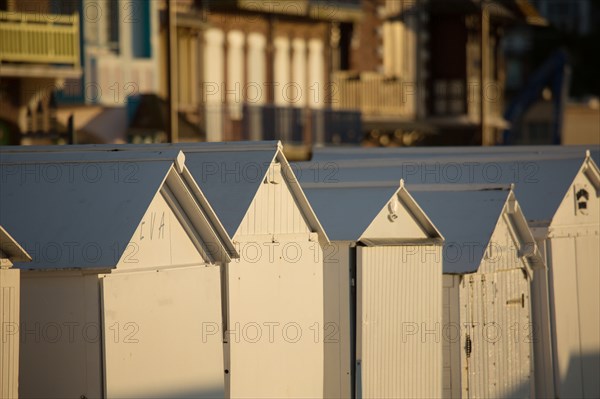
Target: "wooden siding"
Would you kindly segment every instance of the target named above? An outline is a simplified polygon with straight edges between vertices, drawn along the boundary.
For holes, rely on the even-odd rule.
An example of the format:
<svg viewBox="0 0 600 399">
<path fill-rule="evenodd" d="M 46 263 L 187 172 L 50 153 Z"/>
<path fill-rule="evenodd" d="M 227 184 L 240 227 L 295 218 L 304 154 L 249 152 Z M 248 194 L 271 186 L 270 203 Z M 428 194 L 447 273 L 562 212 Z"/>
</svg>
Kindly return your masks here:
<svg viewBox="0 0 600 399">
<path fill-rule="evenodd" d="M 16 269 L 3 269 L 0 269 L 0 324 L 2 329 L 1 333 L 0 350 L 0 397 L 5 398 L 18 398 L 18 393 L 19 344 L 19 326 L 20 322 L 19 311 L 20 279 L 20 271 Z"/>
<path fill-rule="evenodd" d="M 597 377 L 600 372 L 600 292 L 598 288 L 600 281 L 600 261 L 598 255 L 600 251 L 600 198 L 592 184 L 584 174 L 580 173 L 575 177 L 550 225 L 548 244 L 550 299 L 551 297 L 551 319 L 553 327 L 553 354 L 556 397 L 572 397 L 593 398 L 600 396 L 600 381 Z M 585 209 L 578 208 L 577 192 L 582 189 L 586 190 L 589 196 Z"/>
<path fill-rule="evenodd" d="M 241 223 L 235 236 L 257 235 L 268 234 L 289 234 L 310 233 L 310 227 L 305 219 L 302 211 L 294 198 L 284 175 L 282 175 L 279 163 L 273 163 L 270 167 L 265 180 L 258 191 L 246 215 Z"/>
<path fill-rule="evenodd" d="M 357 397 L 370 398 L 398 397 L 425 398 L 441 397 L 442 392 L 442 344 L 441 340 L 442 304 L 442 276 L 439 263 L 424 261 L 430 257 L 423 252 L 432 250 L 424 246 L 390 246 L 386 247 L 359 247 L 357 251 L 357 308 Z"/>
<path fill-rule="evenodd" d="M 461 286 L 461 317 L 464 327 L 461 337 L 462 387 L 462 398 L 520 398 L 530 396 L 533 378 L 531 366 L 532 344 L 529 297 L 529 281 L 521 269 L 513 269 L 500 272 L 485 274 L 472 274 L 464 277 Z M 467 336 L 471 343 L 467 346 Z M 471 350 L 467 351 L 469 345 Z"/>
<path fill-rule="evenodd" d="M 83 275 L 77 272 L 48 272 L 24 271 L 21 275 L 21 323 L 22 333 L 19 375 L 19 398 L 60 398 L 85 396 L 89 398 L 102 397 L 102 384 L 101 355 L 102 339 L 98 282 L 98 275 Z"/>
<path fill-rule="evenodd" d="M 461 353 L 460 342 L 461 338 L 460 333 L 461 329 L 459 291 L 461 276 L 457 275 L 443 275 L 443 327 L 442 331 L 443 349 L 443 364 L 442 375 L 443 381 L 442 398 L 461 398 Z"/>
</svg>

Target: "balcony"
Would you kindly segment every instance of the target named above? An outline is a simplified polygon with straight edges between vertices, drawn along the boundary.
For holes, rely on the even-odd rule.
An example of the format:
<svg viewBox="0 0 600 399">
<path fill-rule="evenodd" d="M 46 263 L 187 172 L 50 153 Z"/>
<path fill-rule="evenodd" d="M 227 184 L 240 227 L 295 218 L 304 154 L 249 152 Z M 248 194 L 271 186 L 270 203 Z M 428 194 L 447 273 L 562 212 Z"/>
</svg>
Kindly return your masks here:
<svg viewBox="0 0 600 399">
<path fill-rule="evenodd" d="M 70 15 L 54 15 L 50 14 L 10 12 L 0 11 L 0 75 L 5 76 L 69 78 L 81 76 L 80 63 L 80 47 L 79 18 L 78 14 Z"/>
<path fill-rule="evenodd" d="M 391 117 L 401 119 L 414 119 L 415 113 L 416 89 L 413 82 L 406 82 L 398 78 L 389 79 L 378 73 L 372 72 L 366 72 L 359 74 L 341 71 L 333 73 L 332 78 L 333 84 L 332 91 L 333 109 L 361 111 L 365 120 Z"/>
<path fill-rule="evenodd" d="M 210 0 L 208 4 L 212 10 L 224 10 L 233 11 L 238 9 L 253 13 L 258 13 L 282 15 L 330 21 L 360 21 L 363 15 L 361 0 L 330 0 L 326 1 L 318 0 L 281 0 L 267 1 L 245 0 Z"/>
</svg>

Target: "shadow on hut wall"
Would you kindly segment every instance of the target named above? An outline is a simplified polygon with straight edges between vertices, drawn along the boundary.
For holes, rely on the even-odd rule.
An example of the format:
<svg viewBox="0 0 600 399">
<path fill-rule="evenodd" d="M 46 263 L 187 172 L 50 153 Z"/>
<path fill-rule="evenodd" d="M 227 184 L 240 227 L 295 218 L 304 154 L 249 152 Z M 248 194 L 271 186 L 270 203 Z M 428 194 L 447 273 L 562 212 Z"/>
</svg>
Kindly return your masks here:
<svg viewBox="0 0 600 399">
<path fill-rule="evenodd" d="M 193 383 L 189 385 L 196 385 L 193 387 L 187 387 L 182 384 L 175 386 L 171 389 L 158 391 L 154 390 L 134 389 L 123 396 L 118 395 L 115 397 L 124 398 L 165 399 L 196 399 L 221 398 L 225 397 L 225 393 L 223 387 L 206 385 L 201 387 Z"/>
<path fill-rule="evenodd" d="M 600 351 L 587 353 L 582 356 L 571 356 L 568 363 L 569 365 L 566 374 L 560 377 L 560 387 L 557 387 L 556 396 L 562 398 L 600 398 Z"/>
<path fill-rule="evenodd" d="M 568 369 L 565 375 L 560 378 L 560 389 L 558 386 L 555 394 L 555 398 L 565 399 L 570 398 L 576 399 L 587 398 L 600 398 L 600 352 L 594 352 L 581 356 L 574 356 L 570 358 Z M 521 385 L 511 392 L 502 397 L 502 399 L 530 397 L 528 385 Z M 537 393 L 533 397 L 540 398 L 544 398 Z"/>
</svg>

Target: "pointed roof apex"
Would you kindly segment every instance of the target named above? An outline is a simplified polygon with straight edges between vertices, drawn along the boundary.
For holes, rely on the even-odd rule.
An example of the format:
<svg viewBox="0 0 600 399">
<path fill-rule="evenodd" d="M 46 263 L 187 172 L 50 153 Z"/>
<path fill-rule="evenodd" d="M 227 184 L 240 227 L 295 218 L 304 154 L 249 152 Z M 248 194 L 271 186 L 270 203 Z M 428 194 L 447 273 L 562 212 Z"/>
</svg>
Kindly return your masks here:
<svg viewBox="0 0 600 399">
<path fill-rule="evenodd" d="M 185 154 L 180 150 L 177 155 L 175 161 L 175 165 L 176 169 L 179 174 L 182 174 L 185 167 Z"/>
<path fill-rule="evenodd" d="M 11 261 L 18 262 L 28 262 L 33 261 L 31 257 L 17 242 L 1 225 L 0 228 L 0 251 L 4 253 L 9 256 Z"/>
</svg>

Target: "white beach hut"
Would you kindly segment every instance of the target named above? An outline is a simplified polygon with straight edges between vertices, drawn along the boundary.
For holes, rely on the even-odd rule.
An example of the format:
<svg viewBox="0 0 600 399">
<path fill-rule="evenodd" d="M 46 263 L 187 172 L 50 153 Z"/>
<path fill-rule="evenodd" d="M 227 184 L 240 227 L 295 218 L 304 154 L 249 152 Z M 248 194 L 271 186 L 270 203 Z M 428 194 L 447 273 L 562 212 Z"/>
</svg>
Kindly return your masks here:
<svg viewBox="0 0 600 399">
<path fill-rule="evenodd" d="M 442 236 L 403 186 L 368 187 L 302 183 L 309 200 L 332 241 L 332 245 L 326 248 L 324 272 L 325 338 L 325 383 L 324 398 L 347 398 L 351 397 L 380 398 L 384 397 L 427 398 L 440 397 L 442 392 L 441 366 L 442 362 L 441 324 L 442 320 Z"/>
<path fill-rule="evenodd" d="M 184 154 L 173 151 L 127 154 L 112 152 L 84 153 L 55 152 L 3 153 L 1 157 L 0 224 L 14 232 L 14 237 L 32 254 L 32 263 L 14 263 L 21 271 L 21 344 L 19 393 L 21 397 L 63 398 L 68 397 L 93 398 L 212 397 L 225 395 L 222 335 L 216 334 L 222 323 L 221 270 L 236 253 L 233 244 L 186 168 Z"/>
<path fill-rule="evenodd" d="M 0 224 L 0 339 L 0 363 L 1 367 L 0 378 L 0 398 L 18 398 L 19 341 L 19 320 L 20 298 L 20 271 L 12 267 L 15 262 L 30 262 L 32 257 L 16 242 Z"/>
<path fill-rule="evenodd" d="M 261 143 L 211 143 L 182 146 L 190 171 L 209 200 L 240 253 L 240 259 L 229 264 L 227 272 L 227 338 L 229 393 L 230 397 L 323 397 L 323 248 L 329 241 L 283 154 L 281 144 L 277 142 Z"/>
<path fill-rule="evenodd" d="M 533 236 L 512 190 L 493 188 L 467 189 L 440 185 L 432 186 L 418 185 L 411 188 L 415 198 L 446 238 L 444 250 L 444 271 L 443 284 L 444 318 L 442 336 L 444 345 L 443 360 L 444 397 L 482 398 L 487 397 L 521 398 L 533 395 L 533 356 L 530 283 L 535 269 L 544 267 Z"/>
</svg>

